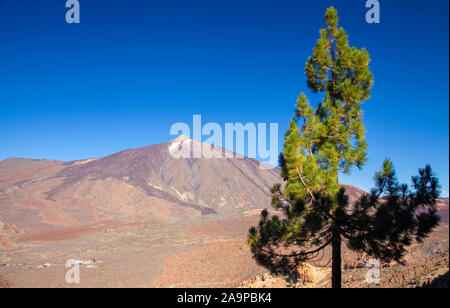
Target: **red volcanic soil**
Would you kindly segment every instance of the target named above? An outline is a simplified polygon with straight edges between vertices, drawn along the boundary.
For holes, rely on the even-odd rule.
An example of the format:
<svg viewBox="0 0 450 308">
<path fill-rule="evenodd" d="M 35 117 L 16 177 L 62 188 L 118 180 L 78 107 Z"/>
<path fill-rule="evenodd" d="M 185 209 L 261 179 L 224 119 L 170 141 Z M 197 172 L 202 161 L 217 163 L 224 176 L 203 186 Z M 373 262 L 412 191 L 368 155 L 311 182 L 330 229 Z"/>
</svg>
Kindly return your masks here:
<svg viewBox="0 0 450 308">
<path fill-rule="evenodd" d="M 13 284 L 8 280 L 0 275 L 0 288 L 9 288 L 13 286 Z"/>
<path fill-rule="evenodd" d="M 229 238 L 240 238 L 244 239 L 248 233 L 249 228 L 252 226 L 257 226 L 260 218 L 259 215 L 254 215 L 250 216 L 238 217 L 231 219 L 218 220 L 203 222 L 199 222 L 188 225 L 187 230 L 190 234 L 197 235 L 216 237 Z"/>
<path fill-rule="evenodd" d="M 140 223 L 122 223 L 110 221 L 104 221 L 97 223 L 88 225 L 74 226 L 63 228 L 33 233 L 21 236 L 16 240 L 19 242 L 58 242 L 62 241 L 71 240 L 92 235 L 99 232 L 107 232 L 107 230 L 112 230 L 127 227 L 140 225 Z"/>
<path fill-rule="evenodd" d="M 0 183 L 9 182 L 15 182 L 23 180 L 32 178 L 33 176 L 41 171 L 60 164 L 60 161 L 50 161 L 44 160 L 40 161 L 38 160 L 32 161 L 34 160 L 20 159 L 10 159 L 8 162 L 8 160 L 0 162 L 0 166 L 9 163 L 15 165 L 15 168 L 10 169 L 9 171 L 17 169 L 17 172 L 8 172 L 8 174 L 0 177 Z M 26 168 L 26 166 L 34 166 L 32 167 Z"/>
<path fill-rule="evenodd" d="M 196 236 L 200 236 L 211 239 L 214 241 L 204 246 L 181 253 L 172 255 L 166 258 L 163 263 L 163 271 L 157 283 L 157 287 L 236 287 L 243 281 L 251 277 L 264 273 L 266 270 L 256 264 L 246 243 L 246 238 L 250 227 L 258 224 L 260 210 L 255 210 L 244 216 L 208 221 L 192 223 L 187 226 L 188 233 Z"/>
<path fill-rule="evenodd" d="M 192 223 L 187 226 L 187 230 L 190 234 L 204 236 L 220 238 L 246 239 L 248 234 L 249 228 L 253 226 L 258 226 L 261 216 L 260 214 L 263 209 L 254 209 L 243 213 L 243 215 L 215 220 Z M 268 211 L 270 216 L 275 216 L 283 217 L 283 213 L 270 209 Z"/>
<path fill-rule="evenodd" d="M 4 236 L 0 238 L 0 247 L 3 247 L 7 249 L 8 250 L 12 250 L 14 248 L 11 243 L 8 237 Z"/>
<path fill-rule="evenodd" d="M 228 240 L 209 244 L 200 248 L 167 257 L 164 261 L 164 269 L 157 283 L 157 287 L 208 287 L 212 288 L 217 287 L 237 287 L 241 282 L 254 276 L 265 272 L 266 270 L 256 265 L 246 244 L 242 241 L 236 241 Z"/>
<path fill-rule="evenodd" d="M 449 199 L 447 198 L 441 198 L 443 199 L 439 199 L 437 206 L 438 211 L 438 215 L 439 215 L 441 219 L 441 223 L 448 224 L 449 222 Z"/>
</svg>

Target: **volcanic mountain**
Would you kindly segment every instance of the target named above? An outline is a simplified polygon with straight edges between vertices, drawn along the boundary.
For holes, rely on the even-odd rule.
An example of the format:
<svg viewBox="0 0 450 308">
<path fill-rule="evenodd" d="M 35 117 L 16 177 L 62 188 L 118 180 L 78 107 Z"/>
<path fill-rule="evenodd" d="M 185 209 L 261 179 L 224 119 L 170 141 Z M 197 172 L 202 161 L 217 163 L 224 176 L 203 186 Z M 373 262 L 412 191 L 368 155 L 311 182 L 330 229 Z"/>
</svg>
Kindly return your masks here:
<svg viewBox="0 0 450 308">
<path fill-rule="evenodd" d="M 281 181 L 278 168 L 261 168 L 260 162 L 236 154 L 222 148 L 216 147 L 181 136 L 169 142 L 135 149 L 126 150 L 100 158 L 66 162 L 51 160 L 40 160 L 13 158 L 0 162 L 0 224 L 15 225 L 21 230 L 35 231 L 49 229 L 59 226 L 93 225 L 105 221 L 137 221 L 151 219 L 172 221 L 194 216 L 207 215 L 238 209 L 246 210 L 270 207 L 270 188 Z M 195 145 L 215 153 L 215 158 L 175 158 L 174 152 L 189 148 L 192 155 Z M 365 192 L 353 186 L 343 184 L 352 202 Z M 445 209 L 448 217 L 448 198 Z"/>
<path fill-rule="evenodd" d="M 70 225 L 87 224 L 109 219 L 143 219 L 147 218 L 166 219 L 178 219 L 194 215 L 206 215 L 237 208 L 246 209 L 267 207 L 270 203 L 270 189 L 273 184 L 280 181 L 278 169 L 261 169 L 258 161 L 232 153 L 233 157 L 228 159 L 230 153 L 224 149 L 208 145 L 181 136 L 169 142 L 135 149 L 130 149 L 100 158 L 66 162 L 50 160 L 36 160 L 12 158 L 0 162 L 0 220 L 12 224 L 33 229 L 45 225 Z M 196 144 L 205 147 L 210 147 L 219 154 L 216 158 L 207 159 L 191 158 L 174 158 L 173 152 L 188 145 L 192 149 Z"/>
</svg>

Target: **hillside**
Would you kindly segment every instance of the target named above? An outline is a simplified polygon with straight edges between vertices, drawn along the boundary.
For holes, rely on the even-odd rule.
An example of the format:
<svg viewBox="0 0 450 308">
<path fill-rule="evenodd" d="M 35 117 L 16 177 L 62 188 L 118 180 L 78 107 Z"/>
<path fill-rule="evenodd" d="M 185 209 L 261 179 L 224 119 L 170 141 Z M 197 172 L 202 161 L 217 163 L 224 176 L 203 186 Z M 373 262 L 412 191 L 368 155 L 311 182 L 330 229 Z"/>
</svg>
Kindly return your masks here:
<svg viewBox="0 0 450 308">
<path fill-rule="evenodd" d="M 0 282 L 0 286 L 25 287 L 68 287 L 63 278 L 66 270 L 65 263 L 68 258 L 83 258 L 95 263 L 89 269 L 84 267 L 81 286 L 86 287 L 236 287 L 263 274 L 267 271 L 257 265 L 246 244 L 247 230 L 258 223 L 260 210 L 271 206 L 269 190 L 273 183 L 279 182 L 278 169 L 266 170 L 259 168 L 259 162 L 246 158 L 188 159 L 174 159 L 170 153 L 176 148 L 195 141 L 182 137 L 167 143 L 123 151 L 100 158 L 66 162 L 50 160 L 10 159 L 0 162 Z M 418 260 L 422 263 L 410 263 L 386 269 L 386 275 L 393 275 L 386 283 L 404 284 L 403 274 L 418 281 L 417 285 L 424 285 L 443 271 L 433 260 L 448 251 L 448 199 L 440 199 L 439 212 L 443 223 L 424 244 L 413 246 L 408 260 Z M 360 261 L 357 255 L 344 249 L 344 263 L 349 269 L 344 272 L 346 286 L 360 286 L 365 269 L 353 269 Z M 364 191 L 343 183 L 351 200 L 358 198 Z M 217 148 L 220 154 L 226 152 Z"/>
<path fill-rule="evenodd" d="M 193 216 L 212 214 L 222 210 L 259 208 L 267 206 L 270 201 L 269 189 L 279 178 L 277 169 L 267 170 L 260 169 L 258 161 L 244 157 L 205 159 L 174 159 L 170 153 L 172 147 L 195 142 L 186 138 L 177 138 L 171 142 L 123 151 L 100 158 L 67 162 L 43 160 L 17 159 L 10 159 L 0 162 L 0 204 L 2 208 L 1 219 L 6 222 L 16 224 L 21 228 L 41 228 L 45 225 L 67 225 L 88 224 L 108 219 L 131 220 L 150 218 L 163 219 L 178 219 Z"/>
</svg>

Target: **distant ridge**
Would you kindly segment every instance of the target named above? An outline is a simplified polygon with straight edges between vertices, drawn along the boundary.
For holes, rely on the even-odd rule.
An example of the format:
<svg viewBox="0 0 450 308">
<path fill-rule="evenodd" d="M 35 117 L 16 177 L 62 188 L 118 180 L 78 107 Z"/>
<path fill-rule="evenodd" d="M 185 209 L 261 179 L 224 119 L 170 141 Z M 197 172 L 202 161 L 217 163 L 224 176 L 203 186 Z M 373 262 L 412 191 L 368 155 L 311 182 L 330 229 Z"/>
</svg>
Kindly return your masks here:
<svg viewBox="0 0 450 308">
<path fill-rule="evenodd" d="M 187 158 L 175 159 L 170 153 L 180 146 L 197 144 L 207 147 L 212 146 L 181 136 L 169 142 L 121 151 L 104 157 L 64 162 L 53 160 L 42 160 L 18 158 L 12 158 L 0 162 L 0 220 L 6 223 L 18 225 L 19 229 L 42 230 L 57 226 L 86 225 L 106 220 L 135 221 L 146 219 L 153 219 L 169 221 L 184 219 L 195 216 L 206 215 L 238 209 L 246 210 L 270 207 L 271 196 L 270 190 L 274 183 L 280 183 L 279 169 L 261 169 L 258 161 L 231 153 L 236 158 L 226 158 L 226 154 L 219 158 L 209 159 Z M 342 184 L 347 190 L 350 200 L 354 201 L 366 192 L 354 186 Z M 225 154 L 228 150 L 216 147 L 212 150 Z M 441 210 L 448 212 L 448 207 Z"/>
<path fill-rule="evenodd" d="M 121 151 L 101 158 L 64 162 L 51 160 L 9 159 L 0 162 L 0 201 L 3 220 L 26 225 L 42 224 L 65 225 L 90 223 L 104 219 L 133 219 L 137 218 L 178 219 L 194 215 L 206 215 L 238 208 L 248 209 L 265 207 L 270 204 L 270 189 L 273 184 L 280 181 L 278 169 L 267 170 L 259 169 L 259 161 L 234 154 L 235 158 L 220 158 L 208 159 L 188 158 L 174 159 L 170 151 L 184 143 L 199 143 L 181 135 L 170 142 Z M 224 153 L 228 150 L 214 148 Z M 200 146 L 212 147 L 209 145 L 200 143 Z"/>
</svg>

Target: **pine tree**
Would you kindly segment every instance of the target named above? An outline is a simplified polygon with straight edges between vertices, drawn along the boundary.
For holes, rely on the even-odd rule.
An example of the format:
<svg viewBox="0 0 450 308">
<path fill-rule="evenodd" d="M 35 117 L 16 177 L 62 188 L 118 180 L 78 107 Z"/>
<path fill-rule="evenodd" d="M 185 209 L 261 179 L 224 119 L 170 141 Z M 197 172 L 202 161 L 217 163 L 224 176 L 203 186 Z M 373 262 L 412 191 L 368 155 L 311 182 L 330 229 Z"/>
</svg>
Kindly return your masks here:
<svg viewBox="0 0 450 308">
<path fill-rule="evenodd" d="M 330 6 L 325 15 L 327 29 L 320 30 L 320 37 L 305 67 L 308 87 L 315 93 L 324 93 L 323 98 L 316 108 L 312 107 L 304 93 L 299 96 L 295 114 L 285 135 L 284 151 L 280 155 L 281 177 L 285 183 L 275 185 L 272 189 L 272 205 L 284 214 L 269 217 L 268 210 L 263 210 L 259 227 L 252 227 L 249 231 L 248 243 L 257 262 L 276 274 L 290 274 L 302 263 L 314 258 L 322 250 L 331 245 L 332 251 L 332 287 L 341 288 L 341 248 L 343 241 L 351 249 L 385 261 L 401 259 L 412 240 L 422 241 L 439 222 L 435 207 L 439 192 L 439 185 L 429 166 L 419 170 L 419 176 L 413 178 L 413 190 L 409 189 L 407 185 L 398 183 L 392 163 L 386 159 L 380 172 L 375 175 L 376 187 L 368 194 L 364 195 L 351 206 L 344 189 L 339 184 L 339 173 L 350 174 L 353 167 L 360 168 L 366 163 L 367 144 L 365 140 L 361 104 L 369 98 L 373 80 L 369 67 L 370 57 L 367 50 L 349 46 L 348 36 L 343 28 L 338 28 L 337 10 Z"/>
</svg>

